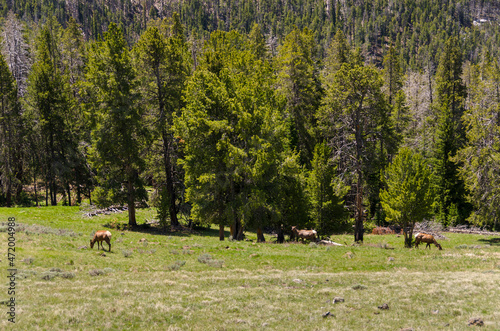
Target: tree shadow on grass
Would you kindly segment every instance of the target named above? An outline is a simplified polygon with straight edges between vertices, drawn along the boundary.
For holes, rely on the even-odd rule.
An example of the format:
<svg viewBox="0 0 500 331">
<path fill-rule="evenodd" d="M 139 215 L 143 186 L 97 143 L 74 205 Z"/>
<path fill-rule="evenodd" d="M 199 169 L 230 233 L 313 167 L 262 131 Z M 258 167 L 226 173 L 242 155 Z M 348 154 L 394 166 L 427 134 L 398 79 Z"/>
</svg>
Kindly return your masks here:
<svg viewBox="0 0 500 331">
<path fill-rule="evenodd" d="M 169 226 L 165 229 L 157 225 L 153 225 L 146 223 L 139 224 L 135 227 L 131 227 L 125 223 L 107 223 L 102 226 L 111 230 L 120 231 L 126 231 L 124 230 L 135 232 L 156 235 L 163 235 L 167 236 L 188 237 L 192 235 L 210 237 L 214 237 L 219 238 L 219 229 L 214 229 L 195 226 L 192 230 L 188 227 L 181 225 L 177 227 L 173 227 Z M 228 231 L 224 231 L 225 238 L 229 238 L 230 232 Z"/>
<path fill-rule="evenodd" d="M 478 239 L 478 241 L 495 246 L 500 246 L 500 237 L 495 237 L 493 238 L 484 238 Z"/>
</svg>

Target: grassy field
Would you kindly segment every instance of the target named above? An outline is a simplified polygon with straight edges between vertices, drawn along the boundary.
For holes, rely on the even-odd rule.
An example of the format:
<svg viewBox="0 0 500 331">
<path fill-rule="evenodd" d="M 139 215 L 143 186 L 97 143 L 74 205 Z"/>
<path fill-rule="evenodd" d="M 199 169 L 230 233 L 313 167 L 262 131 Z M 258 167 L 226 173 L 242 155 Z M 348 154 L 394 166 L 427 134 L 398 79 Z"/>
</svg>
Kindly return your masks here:
<svg viewBox="0 0 500 331">
<path fill-rule="evenodd" d="M 470 235 L 443 233 L 449 239 L 441 241 L 443 249 L 404 249 L 402 237 L 392 235 L 378 236 L 366 235 L 364 245 L 352 246 L 353 235 L 334 236 L 331 240 L 348 245 L 340 247 L 290 243 L 283 244 L 257 243 L 255 233 L 246 233 L 248 240 L 240 242 L 219 241 L 216 229 L 191 234 L 179 233 L 162 234 L 147 230 L 137 231 L 109 230 L 113 233 L 111 253 L 88 249 L 92 233 L 111 223 L 126 223 L 126 213 L 86 218 L 78 207 L 46 207 L 42 208 L 0 209 L 0 222 L 7 223 L 8 217 L 14 217 L 20 226 L 16 236 L 15 267 L 18 271 L 16 282 L 16 324 L 8 322 L 8 261 L 7 257 L 8 237 L 5 224 L 1 227 L 0 242 L 2 246 L 1 273 L 4 285 L 0 291 L 1 310 L 0 329 L 36 330 L 125 329 L 140 330 L 398 330 L 405 328 L 416 330 L 470 330 L 469 319 L 479 316 L 484 322 L 483 330 L 500 330 L 500 238 L 495 236 Z M 153 219 L 153 210 L 138 210 L 138 220 Z M 385 302 L 390 309 L 379 309 Z M 334 298 L 343 298 L 344 302 L 335 302 Z"/>
</svg>

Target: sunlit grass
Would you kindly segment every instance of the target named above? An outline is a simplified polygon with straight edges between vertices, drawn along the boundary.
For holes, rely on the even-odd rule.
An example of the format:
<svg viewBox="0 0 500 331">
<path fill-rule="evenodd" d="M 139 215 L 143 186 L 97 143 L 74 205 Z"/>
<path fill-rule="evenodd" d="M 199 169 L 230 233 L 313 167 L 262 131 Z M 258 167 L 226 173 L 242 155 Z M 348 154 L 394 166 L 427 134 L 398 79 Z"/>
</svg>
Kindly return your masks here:
<svg viewBox="0 0 500 331">
<path fill-rule="evenodd" d="M 112 230 L 112 252 L 88 248 L 92 232 L 111 222 L 127 223 L 127 213 L 85 218 L 78 207 L 47 207 L 20 209 L 0 209 L 0 222 L 6 222 L 8 216 L 15 216 L 18 223 L 27 224 L 27 231 L 16 233 L 16 266 L 19 275 L 16 288 L 16 328 L 35 330 L 59 329 L 236 330 L 270 329 L 275 330 L 397 330 L 410 327 L 416 330 L 468 330 L 467 321 L 472 317 L 481 317 L 486 324 L 482 329 L 496 330 L 500 324 L 500 299 L 498 288 L 500 281 L 500 245 L 497 237 L 444 233 L 448 239 L 440 241 L 444 249 L 403 249 L 403 238 L 394 235 L 378 236 L 366 235 L 364 245 L 352 245 L 353 235 L 334 235 L 331 240 L 347 245 L 343 247 L 288 243 L 282 245 L 270 243 L 271 237 L 266 234 L 267 243 L 256 243 L 256 233 L 248 232 L 246 241 L 219 241 L 216 229 L 195 234 L 139 232 Z M 139 222 L 153 217 L 155 211 L 139 210 Z M 8 233 L 0 232 L 0 242 L 6 257 Z M 7 259 L 1 258 L 1 275 L 7 284 Z M 0 321 L 0 328 L 12 327 L 5 316 Z M 9 298 L 5 285 L 0 300 Z M 333 303 L 334 297 L 343 297 L 345 302 Z M 388 304 L 389 310 L 377 309 L 384 303 Z M 49 232 L 46 228 L 63 229 Z M 54 277 L 43 277 L 52 273 Z"/>
</svg>

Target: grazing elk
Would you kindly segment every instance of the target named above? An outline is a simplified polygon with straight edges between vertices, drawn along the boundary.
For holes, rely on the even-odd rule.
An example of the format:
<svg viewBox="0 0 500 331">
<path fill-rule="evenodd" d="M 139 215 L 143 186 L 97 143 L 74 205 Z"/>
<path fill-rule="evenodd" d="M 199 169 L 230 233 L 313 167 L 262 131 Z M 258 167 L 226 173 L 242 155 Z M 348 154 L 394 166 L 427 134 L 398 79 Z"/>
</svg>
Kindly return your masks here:
<svg viewBox="0 0 500 331">
<path fill-rule="evenodd" d="M 397 233 L 395 231 L 390 228 L 386 227 L 376 227 L 372 230 L 372 234 L 377 235 L 393 234 Z"/>
<path fill-rule="evenodd" d="M 442 247 L 441 246 L 435 239 L 432 235 L 423 233 L 417 233 L 415 236 L 415 247 L 419 248 L 418 247 L 418 246 L 421 242 L 426 243 L 426 248 L 429 247 L 430 249 L 430 244 L 433 244 L 441 250 L 442 250 Z"/>
<path fill-rule="evenodd" d="M 97 241 L 98 245 L 98 249 L 99 249 L 99 245 L 101 245 L 104 251 L 104 247 L 102 242 L 105 241 L 109 246 L 109 253 L 111 250 L 111 244 L 110 242 L 112 234 L 108 231 L 106 230 L 100 230 L 95 233 L 93 238 L 90 242 L 90 248 L 92 249 L 96 241 Z"/>
<path fill-rule="evenodd" d="M 302 240 L 303 242 L 305 238 L 306 239 L 313 241 L 317 241 L 317 231 L 313 230 L 298 230 L 296 226 L 292 226 L 292 231 L 297 238 L 302 238 Z"/>
</svg>

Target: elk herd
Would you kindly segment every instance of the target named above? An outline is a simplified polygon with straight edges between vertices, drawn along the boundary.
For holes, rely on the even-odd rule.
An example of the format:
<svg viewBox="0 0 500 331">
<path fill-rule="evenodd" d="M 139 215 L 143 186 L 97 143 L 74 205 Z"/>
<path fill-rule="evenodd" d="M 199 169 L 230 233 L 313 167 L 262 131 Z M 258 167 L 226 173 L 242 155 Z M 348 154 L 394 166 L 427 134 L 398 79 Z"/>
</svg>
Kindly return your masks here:
<svg viewBox="0 0 500 331">
<path fill-rule="evenodd" d="M 312 242 L 318 242 L 319 240 L 316 230 L 299 230 L 296 226 L 292 226 L 291 231 L 292 232 L 291 239 L 295 238 L 296 240 L 301 239 L 303 243 L 305 240 L 309 240 Z M 93 248 L 96 241 L 98 245 L 98 249 L 102 248 L 104 250 L 103 242 L 107 243 L 109 247 L 109 252 L 111 252 L 111 232 L 106 230 L 102 230 L 95 232 L 92 240 L 90 240 L 90 248 Z M 433 235 L 429 234 L 421 233 L 417 233 L 415 236 L 415 246 L 417 249 L 420 243 L 426 243 L 426 248 L 433 244 L 440 250 L 442 250 L 442 246 L 437 242 Z M 378 227 L 373 230 L 372 234 L 393 234 L 396 232 L 389 228 L 384 228 Z"/>
</svg>

